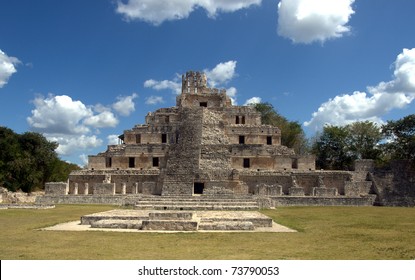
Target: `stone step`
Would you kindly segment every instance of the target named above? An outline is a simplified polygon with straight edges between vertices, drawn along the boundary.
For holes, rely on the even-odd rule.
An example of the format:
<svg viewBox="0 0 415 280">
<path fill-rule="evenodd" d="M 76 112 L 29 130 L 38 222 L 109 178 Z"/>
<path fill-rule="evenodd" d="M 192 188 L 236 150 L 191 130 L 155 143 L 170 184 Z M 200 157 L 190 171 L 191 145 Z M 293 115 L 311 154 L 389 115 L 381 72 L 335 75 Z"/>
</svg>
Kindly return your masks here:
<svg viewBox="0 0 415 280">
<path fill-rule="evenodd" d="M 142 221 L 142 230 L 152 230 L 173 231 L 197 231 L 198 229 L 198 225 L 199 221 L 197 220 L 144 220 L 146 221 Z"/>
<path fill-rule="evenodd" d="M 137 197 L 138 202 L 139 201 L 170 201 L 174 202 L 179 201 L 205 201 L 218 202 L 222 201 L 226 202 L 233 201 L 253 201 L 252 197 L 248 197 L 240 198 L 242 197 L 231 198 L 233 197 L 226 198 L 222 198 L 202 197 L 176 197 L 168 196 L 164 197 L 160 196 L 147 196 L 145 197 Z"/>
<path fill-rule="evenodd" d="M 227 202 L 221 201 L 214 202 L 206 201 L 139 201 L 135 204 L 139 205 L 152 204 L 165 205 L 169 206 L 170 205 L 179 205 L 177 204 L 184 205 L 201 205 L 201 206 L 205 205 L 209 206 L 210 205 L 237 205 L 235 206 L 242 205 L 248 205 L 253 206 L 257 205 L 257 201 L 231 201 Z"/>
<path fill-rule="evenodd" d="M 219 221 L 217 222 L 200 222 L 199 225 L 199 230 L 250 230 L 254 230 L 255 228 L 252 222 L 248 221 Z"/>
<path fill-rule="evenodd" d="M 93 228 L 104 228 L 123 229 L 136 229 L 140 230 L 142 227 L 142 220 L 137 220 L 109 219 L 104 219 L 102 220 L 98 220 L 90 223 L 92 229 Z"/>
<path fill-rule="evenodd" d="M 140 210 L 192 210 L 196 211 L 209 210 L 233 210 L 237 211 L 244 210 L 248 211 L 257 210 L 259 209 L 258 205 L 202 205 L 186 205 L 176 204 L 168 205 L 148 204 L 136 204 L 133 209 Z"/>
</svg>

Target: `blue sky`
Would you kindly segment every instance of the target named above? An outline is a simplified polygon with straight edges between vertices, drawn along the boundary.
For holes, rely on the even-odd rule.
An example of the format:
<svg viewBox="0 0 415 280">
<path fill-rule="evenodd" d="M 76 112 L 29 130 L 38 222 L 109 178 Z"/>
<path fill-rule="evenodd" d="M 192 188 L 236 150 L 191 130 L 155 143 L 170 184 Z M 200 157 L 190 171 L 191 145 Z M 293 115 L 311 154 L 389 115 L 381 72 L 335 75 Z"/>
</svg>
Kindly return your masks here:
<svg viewBox="0 0 415 280">
<path fill-rule="evenodd" d="M 30 131 L 42 132 L 48 139 L 61 143 L 57 151 L 63 159 L 80 164 L 84 163 L 86 155 L 105 151 L 107 143 L 113 143 L 117 135 L 139 123 L 143 123 L 146 114 L 159 108 L 174 106 L 181 75 L 189 70 L 206 71 L 211 86 L 226 89 L 237 105 L 260 101 L 272 103 L 279 113 L 291 120 L 301 122 L 308 136 L 312 136 L 326 124 L 342 125 L 358 120 L 371 120 L 380 123 L 415 113 L 415 33 L 412 28 L 415 24 L 415 1 L 409 0 L 185 0 L 93 0 L 89 1 L 17 0 L 0 0 L 0 125 L 8 127 L 19 133 Z"/>
</svg>

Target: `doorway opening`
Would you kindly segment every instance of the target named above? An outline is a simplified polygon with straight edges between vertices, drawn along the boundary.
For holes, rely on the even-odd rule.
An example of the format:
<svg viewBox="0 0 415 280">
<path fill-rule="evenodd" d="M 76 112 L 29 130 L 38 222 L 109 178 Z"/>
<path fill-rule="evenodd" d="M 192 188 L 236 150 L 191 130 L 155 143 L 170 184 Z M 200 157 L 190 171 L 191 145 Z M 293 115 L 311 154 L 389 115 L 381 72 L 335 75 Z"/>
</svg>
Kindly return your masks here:
<svg viewBox="0 0 415 280">
<path fill-rule="evenodd" d="M 204 183 L 196 182 L 194 184 L 194 194 L 203 194 L 204 187 Z"/>
</svg>

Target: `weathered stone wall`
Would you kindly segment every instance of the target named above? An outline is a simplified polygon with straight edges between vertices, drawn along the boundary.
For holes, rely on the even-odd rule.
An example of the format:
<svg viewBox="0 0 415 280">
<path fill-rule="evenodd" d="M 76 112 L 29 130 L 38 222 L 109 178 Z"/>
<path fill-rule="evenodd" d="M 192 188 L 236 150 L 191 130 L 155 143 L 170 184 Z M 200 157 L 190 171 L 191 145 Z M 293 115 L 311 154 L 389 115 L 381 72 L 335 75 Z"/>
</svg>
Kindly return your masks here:
<svg viewBox="0 0 415 280">
<path fill-rule="evenodd" d="M 44 195 L 44 192 L 39 192 L 25 193 L 20 191 L 16 192 L 12 192 L 3 187 L 0 187 L 0 203 L 17 204 L 30 204 L 34 203 L 37 197 Z"/>
<path fill-rule="evenodd" d="M 415 167 L 408 161 L 393 161 L 390 165 L 383 168 L 376 168 L 371 172 L 369 174 L 369 178 L 373 183 L 373 192 L 379 196 L 378 204 L 388 206 L 415 206 Z"/>
<path fill-rule="evenodd" d="M 180 126 L 180 133 L 178 139 L 178 143 L 170 146 L 169 157 L 167 161 L 166 169 L 163 180 L 162 195 L 193 195 L 194 175 L 198 170 L 201 150 L 200 146 L 202 137 L 202 121 L 203 107 L 196 107 L 194 108 L 181 108 L 180 113 L 182 122 Z"/>
<path fill-rule="evenodd" d="M 47 193 L 53 195 L 65 195 L 69 193 L 69 186 L 67 182 L 49 182 L 45 184 L 45 193 Z"/>
<path fill-rule="evenodd" d="M 273 197 L 271 198 L 275 207 L 282 206 L 372 206 L 376 198 L 376 195 L 369 195 L 365 197 L 303 197 Z"/>
<path fill-rule="evenodd" d="M 345 186 L 347 181 L 350 181 L 351 176 L 352 176 L 350 172 L 342 171 L 333 171 L 299 172 L 291 173 L 293 172 L 257 172 L 241 171 L 239 175 L 240 180 L 244 181 L 249 186 L 249 193 L 254 193 L 256 186 L 260 184 L 273 185 L 278 185 L 282 186 L 282 193 L 285 195 L 302 195 L 297 192 L 293 193 L 296 189 L 289 190 L 293 187 L 298 187 L 302 189 L 302 193 L 307 196 L 314 196 L 313 188 L 319 187 L 319 178 L 322 178 L 324 185 L 328 188 L 333 188 L 337 190 L 338 195 L 345 195 Z M 293 186 L 293 177 L 294 175 L 298 186 Z"/>
</svg>

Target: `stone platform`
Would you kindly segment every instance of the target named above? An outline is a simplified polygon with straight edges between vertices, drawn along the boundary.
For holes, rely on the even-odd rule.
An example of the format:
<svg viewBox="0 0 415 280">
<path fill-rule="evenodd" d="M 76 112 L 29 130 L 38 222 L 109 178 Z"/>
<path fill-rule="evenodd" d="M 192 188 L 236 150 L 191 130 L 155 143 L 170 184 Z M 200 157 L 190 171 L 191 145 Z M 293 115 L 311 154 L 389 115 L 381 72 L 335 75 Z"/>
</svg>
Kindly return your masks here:
<svg viewBox="0 0 415 280">
<path fill-rule="evenodd" d="M 47 228 L 44 230 L 102 230 L 144 232 L 182 232 L 229 231 L 234 232 L 238 231 L 247 232 L 295 232 L 295 231 L 275 223 L 267 216 L 255 211 L 172 211 L 142 210 L 126 210 L 118 209 L 82 216 L 81 223 L 77 222 L 66 223 Z"/>
</svg>

